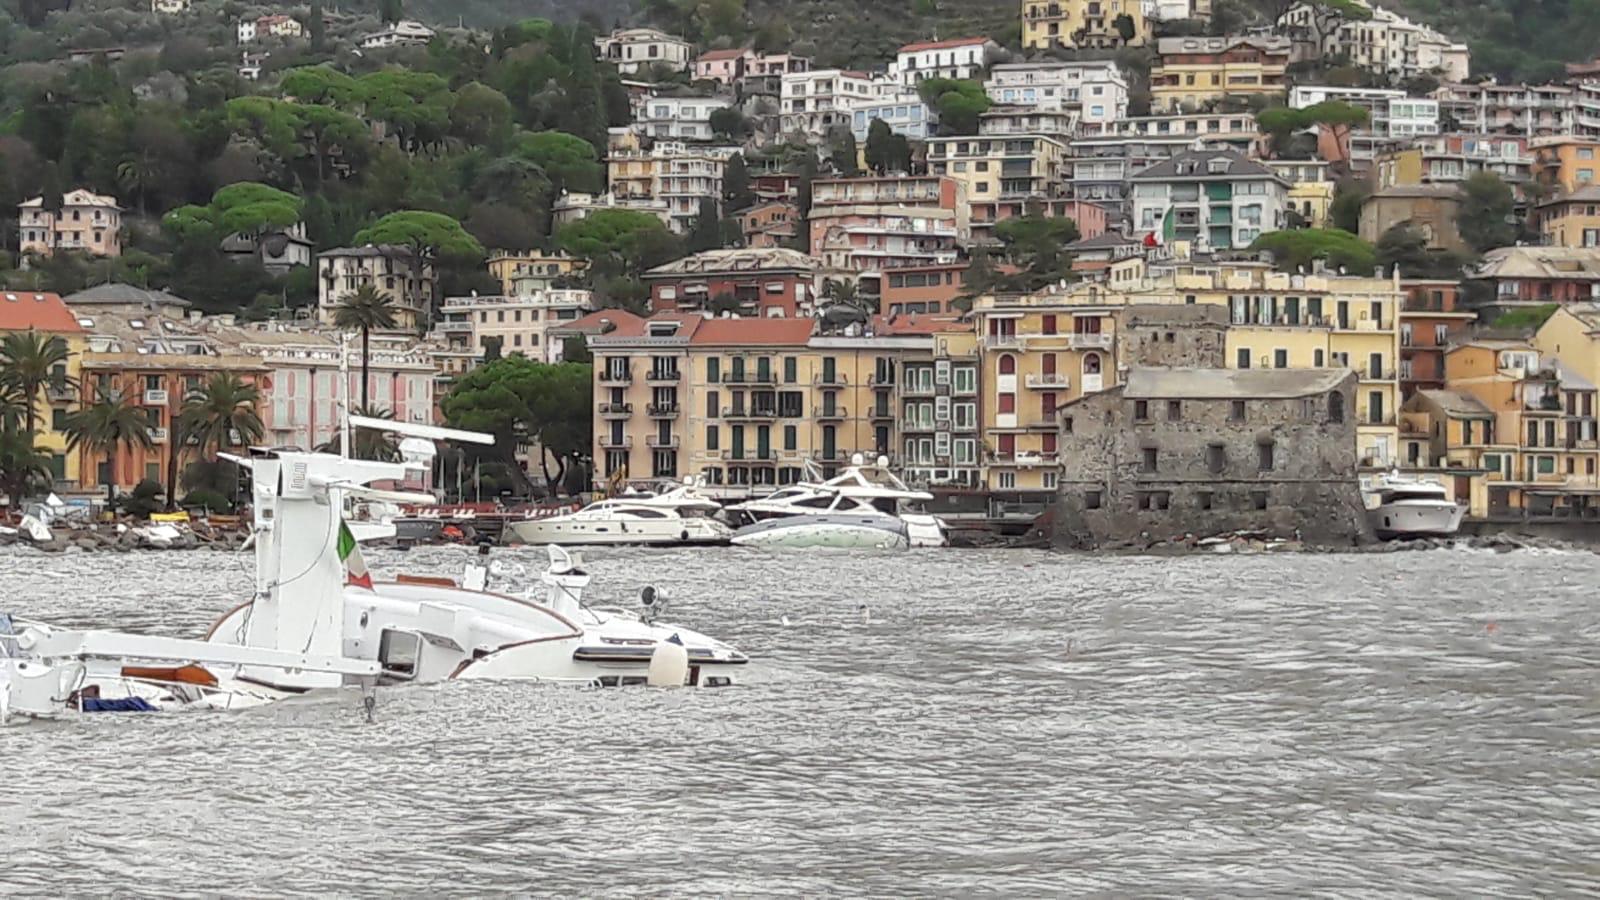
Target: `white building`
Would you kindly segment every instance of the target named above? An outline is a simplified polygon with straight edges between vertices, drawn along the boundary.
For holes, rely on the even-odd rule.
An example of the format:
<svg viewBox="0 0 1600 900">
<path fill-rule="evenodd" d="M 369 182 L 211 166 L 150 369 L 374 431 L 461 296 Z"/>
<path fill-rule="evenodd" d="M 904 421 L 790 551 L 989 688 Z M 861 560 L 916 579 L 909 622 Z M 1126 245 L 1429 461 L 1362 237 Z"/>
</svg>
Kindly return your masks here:
<svg viewBox="0 0 1600 900">
<path fill-rule="evenodd" d="M 1081 123 L 1092 131 L 1125 117 L 1128 106 L 1128 88 L 1126 80 L 1113 61 L 1092 61 L 1076 62 L 1049 61 L 1041 62 L 997 64 L 993 67 L 985 84 L 986 93 L 995 104 L 1035 106 L 1043 110 L 1074 112 Z"/>
<path fill-rule="evenodd" d="M 925 140 L 933 135 L 938 125 L 938 114 L 920 99 L 876 100 L 863 103 L 852 111 L 852 133 L 859 145 L 868 139 L 873 121 L 884 121 L 893 133 L 902 135 L 912 140 Z"/>
<path fill-rule="evenodd" d="M 690 66 L 693 49 L 691 43 L 652 28 L 622 29 L 594 40 L 599 59 L 614 64 L 620 74 L 633 75 L 652 66 L 660 65 L 675 71 L 687 71 Z"/>
<path fill-rule="evenodd" d="M 1453 41 L 1434 29 L 1411 21 L 1393 12 L 1370 4 L 1363 0 L 1352 1 L 1371 10 L 1372 18 L 1364 20 L 1345 20 L 1330 34 L 1319 36 L 1316 30 L 1316 7 L 1303 3 L 1290 8 L 1280 21 L 1280 27 L 1295 40 L 1296 59 L 1344 55 L 1357 67 L 1403 78 L 1431 73 L 1446 81 L 1465 81 L 1470 71 L 1470 51 L 1465 44 Z"/>
<path fill-rule="evenodd" d="M 433 30 L 413 20 L 402 20 L 382 30 L 365 35 L 360 42 L 363 49 L 380 49 L 404 46 L 419 46 L 428 44 L 436 34 Z"/>
<path fill-rule="evenodd" d="M 158 14 L 171 15 L 180 14 L 189 11 L 191 4 L 190 0 L 151 0 L 151 11 Z"/>
<path fill-rule="evenodd" d="M 896 75 L 902 84 L 912 86 L 928 78 L 970 79 L 981 73 L 994 59 L 1000 51 L 998 44 L 986 36 L 959 39 L 927 41 L 909 44 L 899 49 L 891 74 Z"/>
<path fill-rule="evenodd" d="M 1349 161 L 1357 169 L 1366 169 L 1379 153 L 1399 143 L 1415 137 L 1435 135 L 1440 132 L 1440 106 L 1437 100 L 1429 98 L 1413 98 L 1401 90 L 1357 88 L 1337 86 L 1297 85 L 1290 90 L 1289 107 L 1302 109 L 1325 102 L 1342 102 L 1366 110 L 1370 116 L 1368 126 L 1353 130 L 1349 138 Z"/>
<path fill-rule="evenodd" d="M 798 133 L 817 138 L 823 137 L 835 126 L 851 127 L 855 107 L 870 101 L 875 97 L 872 79 L 865 73 L 828 69 L 786 74 L 782 78 L 780 98 L 780 125 L 784 135 Z"/>
<path fill-rule="evenodd" d="M 1155 21 L 1209 20 L 1212 12 L 1212 0 L 1144 0 L 1144 14 L 1147 19 Z"/>
<path fill-rule="evenodd" d="M 253 43 L 258 39 L 257 23 L 256 19 L 247 18 L 239 20 L 236 30 L 238 43 L 242 44 Z"/>
<path fill-rule="evenodd" d="M 658 139 L 700 141 L 711 141 L 714 137 L 710 118 L 715 111 L 732 107 L 734 101 L 725 97 L 647 97 L 638 102 L 633 128 L 640 135 Z"/>
<path fill-rule="evenodd" d="M 1269 166 L 1230 150 L 1190 150 L 1132 175 L 1134 235 L 1153 235 L 1164 242 L 1191 241 L 1200 249 L 1221 250 L 1246 248 L 1263 233 L 1284 228 L 1290 185 Z"/>
<path fill-rule="evenodd" d="M 610 194 L 567 193 L 558 198 L 552 208 L 552 220 L 555 228 L 581 220 L 597 211 L 609 209 L 626 209 L 654 215 L 665 225 L 671 226 L 671 218 L 668 204 L 664 201 L 648 197 L 620 197 Z"/>
<path fill-rule="evenodd" d="M 562 361 L 562 342 L 549 339 L 546 332 L 577 319 L 594 308 L 591 291 L 543 288 L 530 282 L 519 282 L 514 295 L 455 297 L 446 299 L 432 337 L 445 339 L 451 346 L 465 346 L 480 360 L 490 342 L 499 341 L 501 355 L 519 354 L 540 362 L 553 363 Z"/>
</svg>

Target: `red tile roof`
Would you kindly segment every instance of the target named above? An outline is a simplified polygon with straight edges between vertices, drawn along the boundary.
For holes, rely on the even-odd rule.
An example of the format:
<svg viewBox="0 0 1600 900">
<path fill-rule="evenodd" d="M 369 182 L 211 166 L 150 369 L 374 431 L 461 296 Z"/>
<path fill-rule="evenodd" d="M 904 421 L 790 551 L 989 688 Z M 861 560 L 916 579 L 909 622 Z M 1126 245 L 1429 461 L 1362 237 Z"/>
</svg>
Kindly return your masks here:
<svg viewBox="0 0 1600 900">
<path fill-rule="evenodd" d="M 549 330 L 586 334 L 605 334 L 609 325 L 615 325 L 619 329 L 641 321 L 640 317 L 625 309 L 616 308 L 593 311 L 577 319 L 552 325 Z"/>
<path fill-rule="evenodd" d="M 605 338 L 637 338 L 646 336 L 649 323 L 670 321 L 680 323 L 676 336 L 691 337 L 699 325 L 705 319 L 701 315 L 693 313 L 659 313 L 648 318 L 642 318 L 628 314 L 627 320 L 617 321 L 615 330 L 603 333 Z M 598 314 L 591 312 L 590 316 Z"/>
<path fill-rule="evenodd" d="M 52 293 L 0 291 L 0 331 L 21 331 L 32 329 L 44 332 L 64 334 L 76 334 L 84 332 L 77 317 L 57 294 Z"/>
<path fill-rule="evenodd" d="M 991 38 L 982 36 L 965 38 L 922 42 L 909 44 L 900 48 L 899 53 L 907 53 L 941 49 L 987 43 Z"/>
<path fill-rule="evenodd" d="M 815 322 L 808 318 L 717 318 L 703 319 L 691 338 L 691 343 L 698 345 L 724 345 L 728 346 L 769 345 L 803 346 L 810 338 Z"/>
<path fill-rule="evenodd" d="M 714 61 L 726 59 L 733 59 L 741 57 L 750 52 L 745 48 L 736 48 L 734 49 L 713 50 L 702 54 L 697 59 L 697 61 Z"/>
</svg>

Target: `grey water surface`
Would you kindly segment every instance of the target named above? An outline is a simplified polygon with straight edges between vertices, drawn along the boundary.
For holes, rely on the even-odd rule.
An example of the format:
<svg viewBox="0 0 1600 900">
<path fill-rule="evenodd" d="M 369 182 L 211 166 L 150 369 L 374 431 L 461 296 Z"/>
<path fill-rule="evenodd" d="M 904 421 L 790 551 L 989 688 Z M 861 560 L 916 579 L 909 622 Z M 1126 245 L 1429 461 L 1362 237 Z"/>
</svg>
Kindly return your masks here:
<svg viewBox="0 0 1600 900">
<path fill-rule="evenodd" d="M 757 658 L 734 689 L 697 691 L 599 690 L 481 683 L 380 690 L 375 725 L 366 723 L 353 693 L 237 713 L 114 715 L 0 731 L 0 895 L 720 895 L 1127 894 L 1349 896 L 1595 894 L 1600 891 L 1600 558 L 1586 553 L 1442 551 L 1372 556 L 1101 558 L 1012 551 L 770 555 L 731 548 L 693 551 L 589 550 L 593 601 L 631 605 L 646 582 L 674 596 L 673 619 L 734 643 Z M 52 556 L 0 550 L 0 609 L 59 623 L 192 637 L 245 596 L 248 557 L 211 552 Z M 468 551 L 439 548 L 369 556 L 377 573 L 456 574 Z M 537 569 L 537 554 L 505 551 Z"/>
</svg>

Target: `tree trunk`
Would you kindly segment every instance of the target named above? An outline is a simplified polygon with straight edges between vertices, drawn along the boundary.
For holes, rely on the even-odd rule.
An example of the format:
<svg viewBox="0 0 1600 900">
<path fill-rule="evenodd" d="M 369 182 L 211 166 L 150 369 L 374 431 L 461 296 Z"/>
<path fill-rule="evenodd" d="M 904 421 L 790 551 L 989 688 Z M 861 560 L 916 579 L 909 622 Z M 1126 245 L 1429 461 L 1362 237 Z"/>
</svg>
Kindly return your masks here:
<svg viewBox="0 0 1600 900">
<path fill-rule="evenodd" d="M 167 497 L 166 510 L 170 512 L 177 510 L 176 493 L 178 486 L 179 460 L 181 443 L 180 436 L 175 433 L 175 429 L 170 429 L 168 438 L 169 442 L 169 456 L 167 468 L 167 482 L 166 493 Z"/>
<path fill-rule="evenodd" d="M 368 327 L 362 327 L 361 391 L 362 409 L 364 414 L 372 414 L 369 399 L 369 331 Z M 346 448 L 349 453 L 354 456 L 353 450 Z"/>
<path fill-rule="evenodd" d="M 113 504 L 115 499 L 116 461 L 117 445 L 113 444 L 107 451 L 107 493 L 108 505 Z"/>
<path fill-rule="evenodd" d="M 545 481 L 545 488 L 551 497 L 559 496 L 555 488 L 555 484 L 551 478 L 548 460 L 550 453 L 549 449 L 541 442 L 540 465 Z"/>
</svg>

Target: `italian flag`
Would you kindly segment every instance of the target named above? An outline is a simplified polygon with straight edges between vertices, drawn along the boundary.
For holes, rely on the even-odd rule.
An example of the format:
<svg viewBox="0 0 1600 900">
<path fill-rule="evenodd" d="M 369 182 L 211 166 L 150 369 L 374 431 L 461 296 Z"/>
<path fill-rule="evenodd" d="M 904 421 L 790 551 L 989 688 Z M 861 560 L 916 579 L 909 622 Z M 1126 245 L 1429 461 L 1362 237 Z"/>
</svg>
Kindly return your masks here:
<svg viewBox="0 0 1600 900">
<path fill-rule="evenodd" d="M 369 590 L 373 590 L 373 581 L 365 565 L 358 543 L 345 522 L 341 519 L 338 543 L 338 554 L 347 571 L 347 584 L 360 586 Z"/>
</svg>

